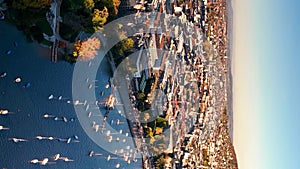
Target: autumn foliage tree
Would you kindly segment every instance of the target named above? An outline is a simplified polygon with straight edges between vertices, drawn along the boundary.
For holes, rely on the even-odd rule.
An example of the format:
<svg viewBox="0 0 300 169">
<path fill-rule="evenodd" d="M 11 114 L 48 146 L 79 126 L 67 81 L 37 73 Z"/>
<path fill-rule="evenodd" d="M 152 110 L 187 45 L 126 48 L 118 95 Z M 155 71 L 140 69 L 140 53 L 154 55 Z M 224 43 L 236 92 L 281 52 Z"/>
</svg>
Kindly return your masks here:
<svg viewBox="0 0 300 169">
<path fill-rule="evenodd" d="M 128 38 L 122 41 L 121 49 L 121 52 L 124 52 L 129 50 L 133 48 L 134 46 L 134 40 L 132 38 Z"/>
<path fill-rule="evenodd" d="M 106 22 L 107 22 L 107 18 L 109 15 L 108 10 L 105 6 L 103 10 L 95 9 L 94 10 L 94 11 L 92 15 L 92 22 L 94 31 L 96 32 L 101 30 Z"/>
<path fill-rule="evenodd" d="M 105 7 L 107 8 L 110 15 L 109 21 L 110 20 L 116 19 L 114 18 L 117 16 L 118 12 L 118 8 L 121 3 L 121 0 L 106 0 L 104 1 L 99 2 L 101 1 L 99 1 L 95 3 L 95 8 L 99 9 L 103 9 Z"/>
<path fill-rule="evenodd" d="M 118 8 L 121 2 L 121 0 L 113 0 L 114 14 L 115 15 L 119 14 L 118 13 Z"/>
<path fill-rule="evenodd" d="M 84 0 L 83 4 L 85 9 L 88 11 L 92 11 L 90 10 L 94 9 L 95 5 L 94 0 Z"/>
<path fill-rule="evenodd" d="M 75 50 L 73 53 L 73 56 L 78 59 L 82 61 L 86 61 L 94 59 L 94 58 L 97 54 L 97 51 L 100 47 L 100 40 L 96 37 L 91 37 L 93 38 L 89 38 L 83 41 L 79 40 L 74 44 Z"/>
</svg>

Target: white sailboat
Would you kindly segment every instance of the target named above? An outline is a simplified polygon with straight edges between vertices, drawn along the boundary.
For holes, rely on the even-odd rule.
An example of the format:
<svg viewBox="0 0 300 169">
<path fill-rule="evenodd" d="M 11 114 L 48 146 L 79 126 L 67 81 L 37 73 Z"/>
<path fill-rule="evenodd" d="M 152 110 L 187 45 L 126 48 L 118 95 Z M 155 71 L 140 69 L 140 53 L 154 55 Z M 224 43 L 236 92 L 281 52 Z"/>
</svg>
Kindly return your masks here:
<svg viewBox="0 0 300 169">
<path fill-rule="evenodd" d="M 58 158 L 66 162 L 71 162 L 75 160 L 70 159 L 67 157 L 62 157 Z"/>
<path fill-rule="evenodd" d="M 23 80 L 19 77 L 15 79 L 14 81 L 15 83 L 19 83 Z"/>
<path fill-rule="evenodd" d="M 9 128 L 5 127 L 0 125 L 0 130 L 9 130 Z"/>
<path fill-rule="evenodd" d="M 34 159 L 29 162 L 35 164 L 41 162 L 37 159 Z"/>
<path fill-rule="evenodd" d="M 68 121 L 66 117 L 62 117 L 62 119 L 65 123 L 66 122 Z"/>
<path fill-rule="evenodd" d="M 40 162 L 38 159 L 34 159 L 30 161 L 29 162 L 33 164 L 47 165 L 50 164 L 55 164 L 55 162 L 49 162 L 49 159 L 47 158 L 42 159 Z"/>
<path fill-rule="evenodd" d="M 54 137 L 50 136 L 51 137 L 47 137 L 48 140 L 54 140 Z"/>
<path fill-rule="evenodd" d="M 104 154 L 98 153 L 93 152 L 95 151 L 90 151 L 89 155 L 90 157 L 95 156 L 102 156 Z"/>
<path fill-rule="evenodd" d="M 4 72 L 0 74 L 0 77 L 3 78 L 7 76 L 7 74 L 8 73 Z"/>
<path fill-rule="evenodd" d="M 39 140 L 46 139 L 48 138 L 41 136 L 36 136 L 35 138 Z"/>
<path fill-rule="evenodd" d="M 42 165 L 46 165 L 48 163 L 49 159 L 48 158 L 44 158 L 40 163 Z"/>
<path fill-rule="evenodd" d="M 89 154 L 90 158 L 91 157 L 94 155 L 94 151 L 90 151 Z"/>
<path fill-rule="evenodd" d="M 71 142 L 71 138 L 68 138 L 67 140 L 67 144 L 69 144 Z"/>
<path fill-rule="evenodd" d="M 4 109 L 0 110 L 0 115 L 2 115 L 13 114 L 13 112 L 9 112 L 7 109 Z"/>
<path fill-rule="evenodd" d="M 95 124 L 93 128 L 96 132 L 98 132 L 100 125 L 99 124 Z"/>
<path fill-rule="evenodd" d="M 7 140 L 10 140 L 16 143 L 21 142 L 27 142 L 28 140 L 20 138 L 10 138 Z"/>
<path fill-rule="evenodd" d="M 54 99 L 54 96 L 52 94 L 48 96 L 48 100 L 50 100 Z"/>
<path fill-rule="evenodd" d="M 77 105 L 86 105 L 87 104 L 87 100 L 83 101 L 85 102 L 81 102 L 78 100 L 76 100 L 72 102 L 74 103 L 72 104 Z M 70 103 L 69 101 L 68 103 Z"/>
<path fill-rule="evenodd" d="M 125 122 L 121 122 L 118 118 L 116 122 L 117 125 L 122 124 Z"/>
<path fill-rule="evenodd" d="M 60 154 L 56 154 L 53 156 L 53 160 L 56 161 L 60 158 Z"/>
<path fill-rule="evenodd" d="M 107 161 L 109 161 L 113 159 L 117 159 L 117 157 L 111 157 L 109 154 L 107 157 Z"/>
<path fill-rule="evenodd" d="M 48 114 L 44 114 L 43 117 L 46 118 L 50 118 L 55 117 L 55 116 Z"/>
</svg>

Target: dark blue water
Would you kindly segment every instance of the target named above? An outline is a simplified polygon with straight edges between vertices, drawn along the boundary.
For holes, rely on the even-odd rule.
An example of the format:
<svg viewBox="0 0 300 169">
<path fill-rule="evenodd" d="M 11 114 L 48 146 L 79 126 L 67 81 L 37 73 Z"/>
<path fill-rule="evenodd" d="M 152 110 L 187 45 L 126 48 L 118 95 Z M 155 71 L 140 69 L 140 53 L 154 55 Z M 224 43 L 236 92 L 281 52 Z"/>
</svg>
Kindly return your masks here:
<svg viewBox="0 0 300 169">
<path fill-rule="evenodd" d="M 2 21 L 0 24 L 0 72 L 7 72 L 6 78 L 0 78 L 0 109 L 6 109 L 16 113 L 3 116 L 0 115 L 0 125 L 11 128 L 8 131 L 0 130 L 0 168 L 4 168 L 11 169 L 15 168 L 20 169 L 56 168 L 65 169 L 82 169 L 115 168 L 116 163 L 120 163 L 122 168 L 141 168 L 141 160 L 128 164 L 121 159 L 107 161 L 106 157 L 109 153 L 104 150 L 88 137 L 81 126 L 75 112 L 72 104 L 68 104 L 65 99 L 72 99 L 72 77 L 74 66 L 66 62 L 50 63 L 49 50 L 45 49 L 34 43 L 28 43 L 22 33 L 12 26 L 7 24 Z M 103 85 L 107 84 L 107 80 L 111 74 L 108 62 L 104 60 L 97 75 L 98 80 L 96 91 L 100 100 L 108 96 L 110 89 L 105 89 Z M 75 161 L 69 162 L 57 161 L 57 164 L 43 166 L 29 163 L 30 160 L 48 158 L 52 161 L 51 157 L 58 153 Z M 61 138 L 68 138 L 77 135 L 80 141 L 79 143 L 73 142 L 69 144 L 63 142 L 35 139 L 36 135 L 47 136 L 51 136 Z M 56 121 L 52 119 L 46 119 L 42 117 L 45 113 L 54 115 L 60 117 L 64 116 L 69 119 L 75 117 L 75 122 L 68 122 Z M 12 137 L 29 139 L 28 142 L 15 143 L 7 139 Z M 121 119 L 121 121 L 125 121 L 119 114 L 111 111 L 109 119 Z M 128 125 L 126 123 L 116 126 L 116 130 L 123 129 L 124 132 L 129 132 Z M 57 96 L 63 96 L 64 100 L 47 100 L 50 94 Z M 89 157 L 88 154 L 92 149 L 94 152 L 104 154 L 104 156 L 93 157 Z M 22 83 L 16 83 L 13 82 L 16 77 L 22 77 Z M 22 88 L 28 81 L 32 85 L 28 88 Z M 105 91 L 104 97 L 100 97 L 99 91 Z M 12 51 L 10 55 L 5 54 L 6 49 Z M 18 47 L 14 46 L 14 41 L 18 41 Z"/>
</svg>

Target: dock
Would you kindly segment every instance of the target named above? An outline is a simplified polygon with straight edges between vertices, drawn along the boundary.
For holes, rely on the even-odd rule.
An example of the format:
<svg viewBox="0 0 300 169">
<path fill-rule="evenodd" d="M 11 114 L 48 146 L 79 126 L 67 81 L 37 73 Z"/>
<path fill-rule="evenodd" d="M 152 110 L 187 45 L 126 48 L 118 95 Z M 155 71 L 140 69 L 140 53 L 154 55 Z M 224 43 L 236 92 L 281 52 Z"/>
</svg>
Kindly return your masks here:
<svg viewBox="0 0 300 169">
<path fill-rule="evenodd" d="M 54 44 L 51 46 L 51 62 L 57 62 L 58 48 L 58 40 L 56 40 L 52 43 Z"/>
<path fill-rule="evenodd" d="M 58 53 L 59 43 L 60 36 L 59 35 L 59 25 L 60 20 L 58 18 L 60 15 L 61 0 L 57 0 L 56 3 L 57 3 L 55 7 L 56 7 L 55 14 L 55 20 L 53 28 L 53 31 L 55 39 L 51 48 L 51 62 L 57 62 Z"/>
</svg>

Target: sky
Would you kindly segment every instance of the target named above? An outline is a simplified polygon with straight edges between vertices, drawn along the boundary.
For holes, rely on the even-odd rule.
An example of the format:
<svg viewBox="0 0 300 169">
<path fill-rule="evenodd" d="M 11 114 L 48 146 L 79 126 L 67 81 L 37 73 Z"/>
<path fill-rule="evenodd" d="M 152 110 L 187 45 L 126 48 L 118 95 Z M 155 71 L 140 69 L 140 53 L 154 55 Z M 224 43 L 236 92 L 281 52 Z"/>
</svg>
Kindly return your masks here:
<svg viewBox="0 0 300 169">
<path fill-rule="evenodd" d="M 278 1 L 280 0 L 233 0 L 234 13 L 233 48 L 234 104 L 234 138 L 233 140 L 237 155 L 238 162 L 241 169 L 299 169 L 300 153 L 300 66 L 300 56 L 299 52 L 300 46 L 300 9 L 300 1 L 294 0 Z"/>
</svg>

